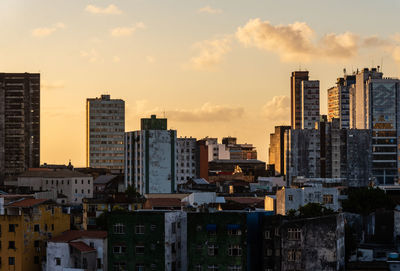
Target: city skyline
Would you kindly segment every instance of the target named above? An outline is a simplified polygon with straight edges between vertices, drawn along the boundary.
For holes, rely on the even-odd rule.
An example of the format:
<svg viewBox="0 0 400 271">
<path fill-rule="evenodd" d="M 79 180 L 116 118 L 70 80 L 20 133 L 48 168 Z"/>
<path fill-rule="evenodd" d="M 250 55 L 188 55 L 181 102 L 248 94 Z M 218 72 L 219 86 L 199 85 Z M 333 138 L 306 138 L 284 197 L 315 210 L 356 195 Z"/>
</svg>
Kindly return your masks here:
<svg viewBox="0 0 400 271">
<path fill-rule="evenodd" d="M 183 4 L 178 1 L 84 1 L 76 2 L 60 1 L 56 4 L 47 0 L 31 1 L 5 1 L 0 4 L 2 21 L 7 27 L 0 30 L 3 37 L 0 68 L 1 72 L 40 72 L 42 81 L 41 96 L 41 163 L 67 163 L 70 158 L 75 166 L 85 166 L 85 99 L 106 94 L 126 101 L 126 131 L 139 130 L 140 118 L 155 114 L 168 117 L 169 128 L 178 130 L 178 136 L 211 137 L 235 136 L 242 142 L 252 143 L 257 147 L 259 159 L 267 162 L 269 137 L 275 125 L 290 125 L 290 73 L 299 68 L 310 71 L 311 78 L 320 81 L 321 113 L 327 114 L 327 89 L 336 85 L 336 77 L 342 77 L 344 67 L 348 73 L 367 67 L 382 65 L 385 76 L 399 77 L 400 46 L 396 28 L 396 17 L 400 4 L 393 1 L 380 1 L 379 6 L 370 1 L 338 2 L 332 3 L 284 1 L 277 3 L 269 1 L 193 1 Z M 365 19 L 380 13 L 380 24 Z M 364 9 L 360 13 L 361 2 Z"/>
</svg>

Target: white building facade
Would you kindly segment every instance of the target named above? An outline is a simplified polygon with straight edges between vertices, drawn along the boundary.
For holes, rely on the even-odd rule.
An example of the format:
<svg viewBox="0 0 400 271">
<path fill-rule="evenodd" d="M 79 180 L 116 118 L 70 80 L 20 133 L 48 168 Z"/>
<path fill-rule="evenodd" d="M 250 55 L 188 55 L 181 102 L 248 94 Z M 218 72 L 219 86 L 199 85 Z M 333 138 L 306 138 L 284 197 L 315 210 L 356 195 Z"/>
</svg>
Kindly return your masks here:
<svg viewBox="0 0 400 271">
<path fill-rule="evenodd" d="M 293 188 L 283 188 L 276 193 L 276 213 L 282 215 L 286 215 L 289 210 L 297 210 L 301 207 L 309 203 L 318 203 L 323 205 L 327 208 L 334 210 L 332 211 L 337 211 L 341 208 L 339 201 L 339 190 L 336 188 L 327 188 L 317 184 L 311 187 Z"/>
<path fill-rule="evenodd" d="M 124 170 L 125 174 L 125 186 L 133 185 L 140 194 L 161 193 L 172 193 L 176 191 L 177 185 L 176 181 L 177 171 L 176 163 L 177 159 L 176 143 L 177 139 L 177 135 L 176 130 L 142 130 L 138 131 L 130 132 L 125 133 L 125 166 Z"/>
<path fill-rule="evenodd" d="M 230 152 L 226 145 L 224 144 L 219 144 L 217 138 L 206 138 L 202 139 L 205 140 L 208 147 L 208 161 L 219 160 L 229 160 L 230 158 Z"/>
<path fill-rule="evenodd" d="M 177 160 L 176 164 L 177 170 L 176 181 L 177 185 L 184 184 L 189 180 L 196 178 L 196 156 L 197 150 L 196 152 L 197 143 L 196 138 L 181 138 L 183 137 L 177 139 Z"/>
<path fill-rule="evenodd" d="M 85 271 L 107 271 L 107 232 L 101 231 L 68 231 L 59 236 L 54 238 L 47 243 L 46 267 L 45 270 L 50 271 L 57 271 L 72 270 L 76 271 L 80 270 Z"/>
<path fill-rule="evenodd" d="M 45 170 L 43 171 L 39 170 L 37 171 L 28 171 L 19 176 L 17 180 L 18 187 L 28 187 L 32 191 L 36 192 L 41 191 L 56 191 L 58 195 L 66 195 L 66 203 L 71 204 L 81 204 L 83 198 L 93 198 L 93 176 L 74 171 L 68 170 Z"/>
</svg>

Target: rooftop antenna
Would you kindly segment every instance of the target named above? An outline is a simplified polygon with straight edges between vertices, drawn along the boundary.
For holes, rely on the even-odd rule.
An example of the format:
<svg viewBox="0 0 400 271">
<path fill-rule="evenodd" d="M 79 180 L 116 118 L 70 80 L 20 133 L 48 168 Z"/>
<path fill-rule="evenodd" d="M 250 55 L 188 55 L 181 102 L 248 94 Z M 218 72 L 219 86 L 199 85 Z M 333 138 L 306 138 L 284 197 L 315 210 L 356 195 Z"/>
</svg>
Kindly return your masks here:
<svg viewBox="0 0 400 271">
<path fill-rule="evenodd" d="M 163 117 L 166 118 L 166 112 L 164 108 L 163 113 Z"/>
<path fill-rule="evenodd" d="M 383 57 L 381 57 L 381 71 L 383 74 Z"/>
</svg>

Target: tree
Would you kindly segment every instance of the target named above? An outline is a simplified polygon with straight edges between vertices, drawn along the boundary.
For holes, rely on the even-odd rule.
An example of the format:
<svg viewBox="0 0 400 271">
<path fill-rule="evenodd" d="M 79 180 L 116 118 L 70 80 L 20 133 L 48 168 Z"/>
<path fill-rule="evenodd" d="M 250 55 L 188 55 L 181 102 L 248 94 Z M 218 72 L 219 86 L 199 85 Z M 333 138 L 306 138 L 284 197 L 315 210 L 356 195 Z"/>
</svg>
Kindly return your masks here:
<svg viewBox="0 0 400 271">
<path fill-rule="evenodd" d="M 304 217 L 315 217 L 329 215 L 334 213 L 335 212 L 331 209 L 327 208 L 324 206 L 318 203 L 309 203 L 305 205 L 300 207 L 298 211 L 299 211 L 299 216 Z"/>
<path fill-rule="evenodd" d="M 388 197 L 384 191 L 378 188 L 366 187 L 358 188 L 350 189 L 348 193 L 348 199 L 343 201 L 342 205 L 343 211 L 365 215 L 367 215 L 377 210 L 382 208 L 386 209 L 391 210 L 395 207 L 395 204 L 390 197 Z"/>
<path fill-rule="evenodd" d="M 130 185 L 129 185 L 125 191 L 126 195 L 130 198 L 141 199 L 143 199 L 143 196 L 138 192 L 137 191 L 134 186 Z"/>
</svg>

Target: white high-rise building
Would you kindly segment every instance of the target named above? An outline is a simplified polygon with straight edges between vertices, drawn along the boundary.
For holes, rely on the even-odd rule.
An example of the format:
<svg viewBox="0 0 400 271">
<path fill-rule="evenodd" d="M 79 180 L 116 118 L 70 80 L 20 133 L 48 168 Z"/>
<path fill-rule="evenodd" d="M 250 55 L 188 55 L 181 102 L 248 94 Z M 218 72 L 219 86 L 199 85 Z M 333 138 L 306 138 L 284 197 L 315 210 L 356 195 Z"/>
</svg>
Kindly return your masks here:
<svg viewBox="0 0 400 271">
<path fill-rule="evenodd" d="M 87 138 L 86 139 L 86 166 L 96 168 L 107 168 L 113 170 L 122 171 L 124 166 L 124 143 L 125 121 L 125 102 L 120 99 L 110 99 L 110 95 L 101 95 L 101 98 L 91 98 L 87 99 L 86 108 L 86 120 L 87 124 L 86 131 Z"/>
<path fill-rule="evenodd" d="M 157 119 L 156 116 L 152 116 L 151 119 L 142 119 L 142 130 L 125 133 L 125 165 L 124 169 L 126 186 L 133 185 L 140 194 L 163 193 L 172 193 L 176 191 L 177 185 L 176 181 L 177 171 L 176 163 L 177 159 L 177 134 L 176 130 L 166 130 L 167 124 L 165 119 Z"/>
</svg>

